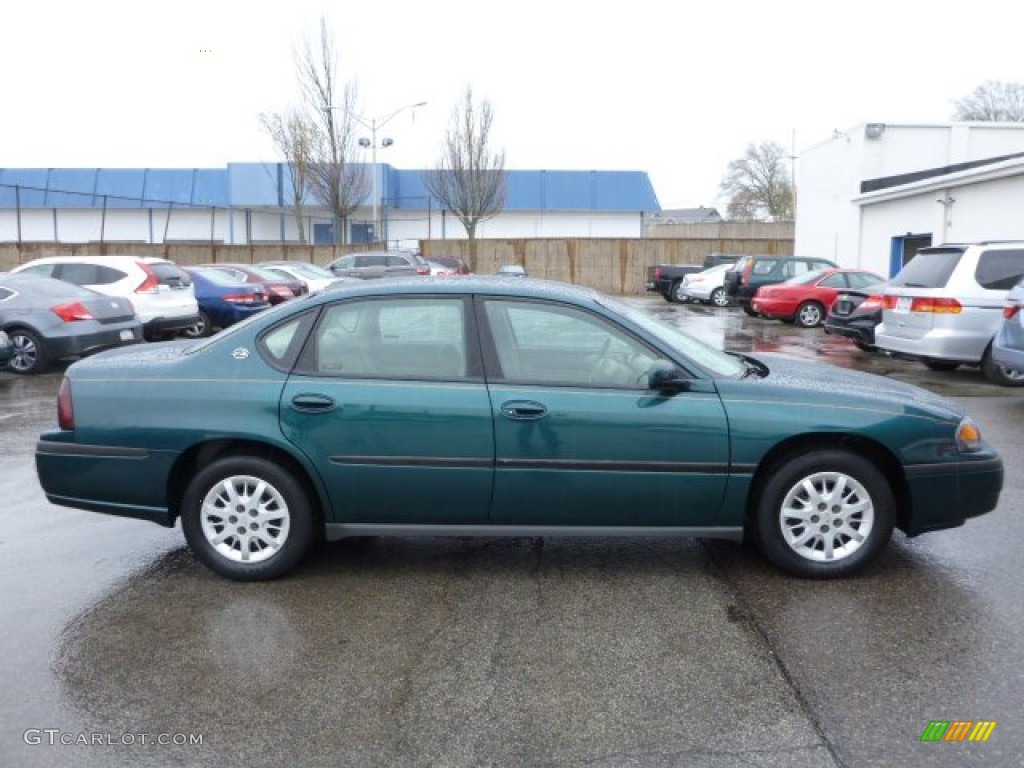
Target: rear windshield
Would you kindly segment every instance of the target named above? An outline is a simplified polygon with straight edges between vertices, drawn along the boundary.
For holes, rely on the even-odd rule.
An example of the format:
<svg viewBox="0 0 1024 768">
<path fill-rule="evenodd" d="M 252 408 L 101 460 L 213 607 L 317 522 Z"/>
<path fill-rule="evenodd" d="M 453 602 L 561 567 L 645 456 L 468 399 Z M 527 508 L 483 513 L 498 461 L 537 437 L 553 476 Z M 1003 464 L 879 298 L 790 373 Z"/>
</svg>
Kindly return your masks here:
<svg viewBox="0 0 1024 768">
<path fill-rule="evenodd" d="M 921 251 L 890 281 L 890 285 L 912 288 L 941 288 L 946 286 L 963 253 L 962 249 L 948 249 L 937 251 Z"/>
<path fill-rule="evenodd" d="M 188 275 L 175 264 L 168 262 L 151 262 L 146 264 L 157 277 L 161 284 L 170 285 L 190 285 L 191 281 Z"/>
</svg>

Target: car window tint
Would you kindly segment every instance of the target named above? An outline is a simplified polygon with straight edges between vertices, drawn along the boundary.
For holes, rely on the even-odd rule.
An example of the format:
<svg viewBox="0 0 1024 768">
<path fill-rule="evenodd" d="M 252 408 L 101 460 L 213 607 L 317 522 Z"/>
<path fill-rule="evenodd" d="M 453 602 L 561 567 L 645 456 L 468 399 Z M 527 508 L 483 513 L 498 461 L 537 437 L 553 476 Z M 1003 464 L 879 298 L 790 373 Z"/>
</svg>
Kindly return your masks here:
<svg viewBox="0 0 1024 768">
<path fill-rule="evenodd" d="M 4 287 L 0 287 L 0 302 L 4 301 L 14 295 L 13 291 L 9 289 Z"/>
<path fill-rule="evenodd" d="M 387 267 L 409 267 L 411 263 L 401 256 L 389 256 L 385 258 Z"/>
<path fill-rule="evenodd" d="M 916 254 L 889 283 L 894 286 L 937 288 L 945 287 L 963 253 L 963 249 L 948 249 L 939 251 L 923 251 Z"/>
<path fill-rule="evenodd" d="M 419 298 L 373 299 L 340 303 L 327 308 L 315 334 L 315 369 L 317 373 L 405 379 L 460 379 L 466 376 L 465 312 L 462 298 Z"/>
<path fill-rule="evenodd" d="M 61 264 L 57 276 L 62 280 L 80 285 L 90 285 L 99 284 L 99 274 L 98 267 L 94 264 L 82 262 Z"/>
<path fill-rule="evenodd" d="M 978 283 L 984 288 L 992 290 L 1008 290 L 1014 287 L 1024 274 L 1024 250 L 998 250 L 996 251 L 985 251 L 980 254 L 975 276 Z"/>
<path fill-rule="evenodd" d="M 757 275 L 766 275 L 771 273 L 776 266 L 776 262 L 768 260 L 763 260 L 759 261 L 755 261 L 751 269 L 751 273 Z"/>
<path fill-rule="evenodd" d="M 189 285 L 191 282 L 187 274 L 175 264 L 168 262 L 154 262 L 146 264 L 157 277 L 160 283 L 166 285 Z"/>
<path fill-rule="evenodd" d="M 553 385 L 646 389 L 646 372 L 655 358 L 647 347 L 603 319 L 580 309 L 552 304 L 491 300 L 486 303 L 486 312 L 503 378 L 511 382 Z"/>
<path fill-rule="evenodd" d="M 259 347 L 263 353 L 279 366 L 286 366 L 287 362 L 298 354 L 297 345 L 301 343 L 301 338 L 304 334 L 298 333 L 310 319 L 310 313 L 305 313 L 271 329 L 259 339 Z"/>
<path fill-rule="evenodd" d="M 861 288 L 885 281 L 881 276 L 871 273 L 856 272 L 847 274 L 851 287 L 856 288 Z"/>
<path fill-rule="evenodd" d="M 818 285 L 823 287 L 836 288 L 842 288 L 847 286 L 847 281 L 845 273 L 834 273 L 821 281 Z"/>
<path fill-rule="evenodd" d="M 52 276 L 57 265 L 53 264 L 38 264 L 19 270 L 19 274 L 26 274 L 49 277 Z"/>
</svg>

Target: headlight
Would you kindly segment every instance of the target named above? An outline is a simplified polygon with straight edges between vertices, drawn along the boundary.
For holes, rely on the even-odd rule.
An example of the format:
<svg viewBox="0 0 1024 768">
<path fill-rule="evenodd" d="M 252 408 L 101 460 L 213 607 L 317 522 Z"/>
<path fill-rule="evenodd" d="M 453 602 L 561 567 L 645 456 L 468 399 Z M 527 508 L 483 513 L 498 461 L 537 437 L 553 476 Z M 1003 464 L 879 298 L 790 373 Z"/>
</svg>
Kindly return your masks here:
<svg viewBox="0 0 1024 768">
<path fill-rule="evenodd" d="M 982 446 L 982 442 L 980 430 L 974 422 L 969 418 L 964 418 L 957 427 L 956 434 L 956 438 L 958 447 L 961 452 L 973 452 L 981 450 Z"/>
</svg>

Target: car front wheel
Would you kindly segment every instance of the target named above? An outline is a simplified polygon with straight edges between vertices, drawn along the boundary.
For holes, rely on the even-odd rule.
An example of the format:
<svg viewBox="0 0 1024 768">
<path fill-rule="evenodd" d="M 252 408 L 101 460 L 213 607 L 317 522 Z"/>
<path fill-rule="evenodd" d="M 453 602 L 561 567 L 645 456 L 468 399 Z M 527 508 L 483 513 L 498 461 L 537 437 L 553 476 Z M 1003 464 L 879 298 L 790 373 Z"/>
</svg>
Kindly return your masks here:
<svg viewBox="0 0 1024 768">
<path fill-rule="evenodd" d="M 891 537 L 895 516 L 893 492 L 886 477 L 874 464 L 858 455 L 840 450 L 817 450 L 793 456 L 773 469 L 756 502 L 756 534 L 762 551 L 769 560 L 787 572 L 803 578 L 833 578 L 851 575 L 875 558 Z"/>
<path fill-rule="evenodd" d="M 689 297 L 686 293 L 682 281 L 676 281 L 672 287 L 672 298 L 675 303 L 686 303 L 689 301 Z"/>
<path fill-rule="evenodd" d="M 181 511 L 182 525 L 187 542 L 199 560 L 219 575 L 238 581 L 257 581 L 273 579 L 283 575 L 293 568 L 306 556 L 315 539 L 314 516 L 306 490 L 293 474 L 270 460 L 246 456 L 234 456 L 217 460 L 199 472 L 190 483 L 183 498 Z"/>
<path fill-rule="evenodd" d="M 718 287 L 713 290 L 710 296 L 710 302 L 717 307 L 725 307 L 729 305 L 730 301 L 729 297 L 724 288 Z"/>
</svg>

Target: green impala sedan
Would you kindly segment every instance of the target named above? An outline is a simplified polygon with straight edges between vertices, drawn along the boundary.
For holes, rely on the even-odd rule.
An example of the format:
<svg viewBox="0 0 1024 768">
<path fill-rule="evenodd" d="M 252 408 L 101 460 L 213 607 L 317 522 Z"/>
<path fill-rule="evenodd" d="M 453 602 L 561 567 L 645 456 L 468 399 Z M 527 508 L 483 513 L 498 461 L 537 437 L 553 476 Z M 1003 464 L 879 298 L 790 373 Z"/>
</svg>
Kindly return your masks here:
<svg viewBox="0 0 1024 768">
<path fill-rule="evenodd" d="M 592 290 L 544 281 L 464 276 L 339 284 L 254 316 L 208 339 L 135 346 L 105 352 L 69 366 L 56 403 L 59 427 L 40 435 L 36 451 L 38 478 L 51 503 L 173 525 L 178 518 L 196 558 L 224 577 L 241 580 L 274 579 L 295 567 L 320 538 L 379 535 L 536 536 L 691 536 L 753 540 L 770 561 L 798 577 L 840 577 L 857 572 L 879 554 L 896 526 L 910 536 L 955 526 L 996 507 L 1003 480 L 1002 461 L 959 406 L 923 389 L 879 377 L 768 355 L 748 356 L 716 350 L 653 317 Z"/>
</svg>

